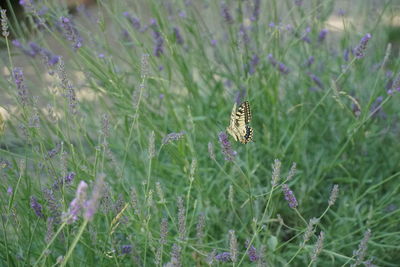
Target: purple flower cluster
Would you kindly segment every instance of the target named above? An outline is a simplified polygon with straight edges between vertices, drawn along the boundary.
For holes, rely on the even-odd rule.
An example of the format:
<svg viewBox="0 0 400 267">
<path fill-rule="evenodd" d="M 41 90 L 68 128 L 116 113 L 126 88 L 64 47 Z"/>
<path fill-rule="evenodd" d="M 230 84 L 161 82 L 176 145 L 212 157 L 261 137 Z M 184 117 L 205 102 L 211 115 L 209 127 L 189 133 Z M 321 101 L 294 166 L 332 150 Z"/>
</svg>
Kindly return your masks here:
<svg viewBox="0 0 400 267">
<path fill-rule="evenodd" d="M 135 29 L 140 31 L 141 29 L 141 25 L 140 20 L 132 15 L 128 12 L 127 11 L 123 13 L 124 17 L 126 17 L 129 21 L 131 24 L 134 29 L 135 27 Z"/>
<path fill-rule="evenodd" d="M 182 138 L 186 133 L 185 131 L 180 131 L 182 132 L 174 133 L 170 133 L 165 136 L 162 141 L 162 145 L 163 143 L 164 145 L 169 143 L 173 141 L 176 141 Z"/>
<path fill-rule="evenodd" d="M 321 44 L 326 38 L 326 34 L 327 36 L 328 30 L 326 29 L 322 29 L 324 30 L 321 30 L 318 36 L 318 40 Z"/>
<path fill-rule="evenodd" d="M 254 7 L 251 18 L 249 18 L 253 21 L 257 21 L 259 19 L 260 9 L 261 0 L 254 0 Z"/>
<path fill-rule="evenodd" d="M 223 2 L 222 4 L 221 2 L 221 15 L 225 21 L 226 22 L 230 24 L 234 23 L 233 22 L 233 18 L 227 5 Z"/>
<path fill-rule="evenodd" d="M 387 92 L 389 93 L 387 94 L 393 94 L 393 92 L 398 91 L 396 92 L 400 92 L 400 73 L 398 73 L 398 74 L 390 86 L 390 88 Z"/>
<path fill-rule="evenodd" d="M 248 65 L 248 71 L 250 75 L 251 73 L 251 75 L 255 73 L 257 65 L 258 65 L 260 60 L 259 59 L 259 58 L 257 54 L 254 54 L 251 59 Z"/>
<path fill-rule="evenodd" d="M 252 245 L 249 244 L 251 243 L 247 240 L 245 245 L 247 250 L 247 253 L 251 262 L 257 262 L 260 258 L 255 247 Z"/>
<path fill-rule="evenodd" d="M 269 54 L 268 57 L 268 59 L 272 66 L 273 66 L 277 69 L 282 73 L 284 74 L 288 74 L 290 71 L 283 62 L 279 62 L 274 58 L 272 54 Z"/>
<path fill-rule="evenodd" d="M 176 42 L 180 45 L 183 45 L 184 44 L 184 40 L 182 36 L 178 27 L 173 27 L 173 30 Z"/>
<path fill-rule="evenodd" d="M 217 261 L 226 262 L 231 261 L 231 254 L 228 252 L 222 252 L 224 253 L 220 253 L 215 256 L 215 258 Z"/>
<path fill-rule="evenodd" d="M 246 45 L 250 42 L 250 38 L 247 32 L 247 31 L 246 27 L 242 24 L 241 23 L 239 30 L 239 35 L 241 38 L 242 42 Z"/>
<path fill-rule="evenodd" d="M 295 209 L 298 205 L 298 203 L 296 198 L 293 193 L 289 188 L 287 184 L 283 184 L 282 187 L 284 194 L 284 196 L 290 207 L 291 208 Z"/>
<path fill-rule="evenodd" d="M 317 86 L 321 89 L 325 88 L 324 87 L 322 82 L 319 77 L 314 74 L 310 73 L 309 72 L 309 76 Z"/>
<path fill-rule="evenodd" d="M 32 208 L 37 216 L 41 218 L 44 218 L 44 215 L 42 211 L 42 207 L 40 203 L 39 205 L 37 198 L 35 196 L 31 196 L 30 201 L 31 208 Z"/>
<path fill-rule="evenodd" d="M 153 52 L 156 57 L 160 57 L 164 52 L 164 39 L 160 31 L 158 30 L 156 21 L 154 19 L 151 24 L 152 24 L 152 26 L 153 32 L 152 32 L 154 43 L 154 47 Z"/>
<path fill-rule="evenodd" d="M 304 64 L 306 67 L 310 67 L 314 62 L 315 60 L 314 56 L 310 56 Z"/>
<path fill-rule="evenodd" d="M 104 182 L 105 176 L 103 173 L 101 173 L 96 180 L 92 193 L 91 199 L 88 200 L 85 208 L 84 217 L 86 220 L 90 221 L 93 219 L 94 215 L 97 211 L 100 200 L 101 197 L 105 186 Z"/>
<path fill-rule="evenodd" d="M 21 104 L 21 105 L 25 106 L 28 102 L 28 92 L 23 81 L 24 81 L 24 76 L 22 68 L 14 68 L 13 73 L 14 82 L 15 82 L 17 88 L 19 101 Z"/>
<path fill-rule="evenodd" d="M 71 202 L 69 206 L 68 212 L 63 214 L 64 220 L 66 223 L 70 224 L 76 221 L 80 212 L 85 205 L 88 185 L 83 181 L 81 181 L 78 186 L 75 197 Z"/>
<path fill-rule="evenodd" d="M 225 132 L 220 132 L 218 136 L 219 138 L 219 142 L 221 146 L 222 151 L 225 157 L 225 160 L 229 161 L 233 161 L 236 155 L 236 152 L 232 150 L 232 148 L 227 135 Z"/>
<path fill-rule="evenodd" d="M 364 53 L 366 49 L 367 45 L 369 41 L 372 37 L 372 35 L 368 33 L 360 40 L 360 41 L 357 47 L 355 48 L 354 53 L 357 59 L 360 59 L 364 57 L 365 56 Z"/>
<path fill-rule="evenodd" d="M 60 19 L 60 23 L 62 30 L 63 33 L 66 39 L 72 43 L 72 47 L 73 47 L 75 51 L 84 45 L 82 44 L 83 40 L 73 22 L 70 18 L 66 17 L 61 17 Z"/>
<path fill-rule="evenodd" d="M 121 248 L 121 254 L 126 254 L 124 255 L 129 254 L 132 252 L 133 248 L 133 246 L 131 245 L 122 245 Z"/>
</svg>

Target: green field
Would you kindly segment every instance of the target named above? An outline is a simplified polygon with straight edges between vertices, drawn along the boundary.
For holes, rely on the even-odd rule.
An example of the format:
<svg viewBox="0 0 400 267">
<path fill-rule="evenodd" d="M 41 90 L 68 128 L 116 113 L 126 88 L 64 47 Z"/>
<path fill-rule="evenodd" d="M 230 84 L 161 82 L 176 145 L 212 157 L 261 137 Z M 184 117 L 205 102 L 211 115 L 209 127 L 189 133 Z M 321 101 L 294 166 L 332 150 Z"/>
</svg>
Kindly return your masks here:
<svg viewBox="0 0 400 267">
<path fill-rule="evenodd" d="M 393 0 L 376 1 L 292 0 L 194 1 L 186 0 L 115 1 L 99 0 L 92 6 L 72 6 L 60 1 L 6 0 L 2 16 L 0 100 L 0 266 L 400 266 L 400 104 L 400 2 Z M 251 112 L 242 106 L 236 110 L 246 100 L 249 104 Z M 233 135 L 226 133 L 229 124 Z"/>
</svg>

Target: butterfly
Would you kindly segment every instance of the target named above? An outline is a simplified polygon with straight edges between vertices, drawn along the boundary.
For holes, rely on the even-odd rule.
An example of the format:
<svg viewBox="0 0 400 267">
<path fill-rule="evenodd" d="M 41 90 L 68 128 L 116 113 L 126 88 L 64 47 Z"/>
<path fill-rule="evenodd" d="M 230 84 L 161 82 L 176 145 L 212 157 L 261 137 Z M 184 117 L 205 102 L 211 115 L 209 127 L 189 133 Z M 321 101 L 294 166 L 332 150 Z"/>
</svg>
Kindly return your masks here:
<svg viewBox="0 0 400 267">
<path fill-rule="evenodd" d="M 253 129 L 248 125 L 252 118 L 250 107 L 248 101 L 244 101 L 239 107 L 236 111 L 236 102 L 234 105 L 232 110 L 230 119 L 230 123 L 226 130 L 235 140 L 245 144 L 253 140 Z"/>
</svg>

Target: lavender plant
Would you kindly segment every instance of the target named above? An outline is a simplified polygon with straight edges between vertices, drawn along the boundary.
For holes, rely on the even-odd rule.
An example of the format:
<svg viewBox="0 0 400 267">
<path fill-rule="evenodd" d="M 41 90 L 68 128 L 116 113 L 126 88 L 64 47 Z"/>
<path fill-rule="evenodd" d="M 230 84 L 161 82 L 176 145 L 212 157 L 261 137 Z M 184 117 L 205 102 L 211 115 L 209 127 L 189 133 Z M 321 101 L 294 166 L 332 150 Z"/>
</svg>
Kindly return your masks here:
<svg viewBox="0 0 400 267">
<path fill-rule="evenodd" d="M 7 266 L 261 266 L 397 266 L 400 259 L 398 252 L 399 169 L 399 120 L 400 62 L 397 56 L 398 42 L 392 28 L 397 15 L 394 1 L 357 0 L 352 6 L 340 1 L 183 1 L 99 1 L 89 6 L 70 6 L 73 1 L 23 0 L 15 7 L 12 0 L 1 8 L 2 37 L 0 95 L 0 203 L 2 213 L 0 232 L 0 266 Z M 251 104 L 254 141 L 244 145 L 233 141 L 223 130 L 229 124 L 232 105 L 248 100 Z"/>
</svg>

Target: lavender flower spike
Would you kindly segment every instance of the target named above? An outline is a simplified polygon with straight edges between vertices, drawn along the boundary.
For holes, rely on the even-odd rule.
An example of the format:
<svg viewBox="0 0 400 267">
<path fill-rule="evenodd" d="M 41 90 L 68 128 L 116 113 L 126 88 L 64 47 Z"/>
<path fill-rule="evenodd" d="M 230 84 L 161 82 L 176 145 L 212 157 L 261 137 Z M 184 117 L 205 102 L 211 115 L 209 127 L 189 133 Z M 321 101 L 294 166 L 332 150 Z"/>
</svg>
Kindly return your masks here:
<svg viewBox="0 0 400 267">
<path fill-rule="evenodd" d="M 163 49 L 164 41 L 164 40 L 161 34 L 157 29 L 153 29 L 154 48 L 154 54 L 156 57 L 160 57 L 164 52 L 164 47 Z"/>
<path fill-rule="evenodd" d="M 28 92 L 24 84 L 24 76 L 22 68 L 14 68 L 13 71 L 13 75 L 14 81 L 16 85 L 18 93 L 19 100 L 21 104 L 21 105 L 25 106 L 28 102 Z"/>
<path fill-rule="evenodd" d="M 322 29 L 324 30 L 321 30 L 318 37 L 318 41 L 321 43 L 322 42 L 326 39 L 326 34 L 327 36 L 328 30 L 326 29 Z"/>
<path fill-rule="evenodd" d="M 221 6 L 221 14 L 225 21 L 230 24 L 233 23 L 233 19 L 229 9 L 228 10 L 228 5 L 227 7 L 226 3 L 222 3 Z"/>
<path fill-rule="evenodd" d="M 222 252 L 224 253 L 217 254 L 215 257 L 216 260 L 219 261 L 223 262 L 227 262 L 231 260 L 231 256 L 229 252 Z"/>
<path fill-rule="evenodd" d="M 283 62 L 279 62 L 274 58 L 272 54 L 269 54 L 268 57 L 267 57 L 272 66 L 273 66 L 277 69 L 282 73 L 284 74 L 288 74 L 290 71 Z"/>
<path fill-rule="evenodd" d="M 220 145 L 221 145 L 222 151 L 225 157 L 225 160 L 229 161 L 233 161 L 236 155 L 236 152 L 232 150 L 232 148 L 227 135 L 225 132 L 220 132 L 218 136 Z"/>
<path fill-rule="evenodd" d="M 31 196 L 30 200 L 30 204 L 36 215 L 41 218 L 44 218 L 44 214 L 42 212 L 42 207 L 40 203 L 39 205 L 37 198 L 35 196 Z"/>
<path fill-rule="evenodd" d="M 372 37 L 373 36 L 369 33 L 367 33 L 360 41 L 359 45 L 355 48 L 355 55 L 357 59 L 360 59 L 364 57 L 364 53 L 366 49 L 367 45 L 369 41 Z"/>
<path fill-rule="evenodd" d="M 87 189 L 88 185 L 83 181 L 81 181 L 78 186 L 76 193 L 76 197 L 71 201 L 68 212 L 63 214 L 64 221 L 66 221 L 66 223 L 70 224 L 74 222 L 78 219 L 78 216 L 86 200 Z"/>
<path fill-rule="evenodd" d="M 175 36 L 176 41 L 179 45 L 183 45 L 184 44 L 184 40 L 182 36 L 178 27 L 173 27 L 173 31 Z"/>
<path fill-rule="evenodd" d="M 296 208 L 298 205 L 297 199 L 296 198 L 293 193 L 289 188 L 287 184 L 283 184 L 282 187 L 284 194 L 285 198 L 287 201 L 291 209 L 292 208 Z"/>
<path fill-rule="evenodd" d="M 104 185 L 105 174 L 101 173 L 98 177 L 95 183 L 91 199 L 87 201 L 86 208 L 84 215 L 84 218 L 89 221 L 92 220 L 98 208 L 99 203 L 102 196 Z"/>
<path fill-rule="evenodd" d="M 63 30 L 63 33 L 67 40 L 71 41 L 75 50 L 75 51 L 81 47 L 82 47 L 82 38 L 79 33 L 75 26 L 70 18 L 66 17 L 61 17 L 60 20 L 61 26 Z"/>
<path fill-rule="evenodd" d="M 245 245 L 247 249 L 247 253 L 251 262 L 257 262 L 259 259 L 260 258 L 255 247 L 253 245 L 252 246 L 248 240 L 247 240 L 245 244 Z"/>
</svg>

